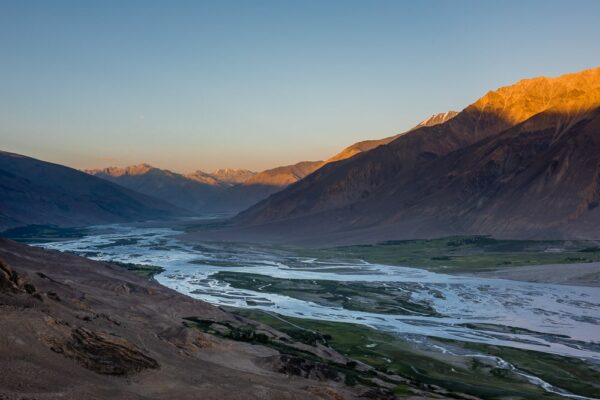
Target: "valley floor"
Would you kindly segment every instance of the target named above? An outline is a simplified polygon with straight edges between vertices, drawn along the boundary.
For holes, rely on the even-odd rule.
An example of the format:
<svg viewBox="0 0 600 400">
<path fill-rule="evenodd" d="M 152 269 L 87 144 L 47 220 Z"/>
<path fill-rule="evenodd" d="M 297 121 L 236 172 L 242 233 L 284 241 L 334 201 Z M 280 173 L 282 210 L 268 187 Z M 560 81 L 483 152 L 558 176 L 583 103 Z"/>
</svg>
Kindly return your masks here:
<svg viewBox="0 0 600 400">
<path fill-rule="evenodd" d="M 318 249 L 236 243 L 193 243 L 180 241 L 181 228 L 113 225 L 93 227 L 69 236 L 54 231 L 50 242 L 36 244 L 59 253 L 0 240 L 0 257 L 14 273 L 5 274 L 13 287 L 0 292 L 0 329 L 8 334 L 0 352 L 0 398 L 18 398 L 25 387 L 34 386 L 27 394 L 43 398 L 75 398 L 81 394 L 106 398 L 106 385 L 113 385 L 110 394 L 155 399 L 200 395 L 204 398 L 296 398 L 349 399 L 358 397 L 377 399 L 406 398 L 559 399 L 598 399 L 600 369 L 598 287 L 574 287 L 596 281 L 600 262 L 600 249 L 595 242 L 502 241 L 483 237 L 456 237 L 432 240 L 392 241 L 375 244 Z M 66 392 L 60 392 L 54 384 L 70 367 L 74 372 Z M 506 280 L 512 277 L 532 281 L 548 274 L 557 285 Z M 45 374 L 14 373 L 51 365 Z M 37 232 L 22 232 L 21 240 L 41 235 Z M 121 369 L 107 374 L 103 369 L 116 363 Z M 93 356 L 100 349 L 109 359 Z"/>
<path fill-rule="evenodd" d="M 538 265 L 501 268 L 491 271 L 479 272 L 472 275 L 474 276 L 522 281 L 582 286 L 600 287 L 600 262 L 590 262 L 592 263 L 574 264 L 560 264 Z"/>
<path fill-rule="evenodd" d="M 509 240 L 500 240 L 479 236 L 459 236 L 438 239 L 391 241 L 360 245 L 334 247 L 319 249 L 293 248 L 299 254 L 327 259 L 357 259 L 369 262 L 397 266 L 406 266 L 426 269 L 430 271 L 467 276 L 505 279 L 519 281 L 596 287 L 600 286 L 600 248 L 597 241 Z"/>
</svg>

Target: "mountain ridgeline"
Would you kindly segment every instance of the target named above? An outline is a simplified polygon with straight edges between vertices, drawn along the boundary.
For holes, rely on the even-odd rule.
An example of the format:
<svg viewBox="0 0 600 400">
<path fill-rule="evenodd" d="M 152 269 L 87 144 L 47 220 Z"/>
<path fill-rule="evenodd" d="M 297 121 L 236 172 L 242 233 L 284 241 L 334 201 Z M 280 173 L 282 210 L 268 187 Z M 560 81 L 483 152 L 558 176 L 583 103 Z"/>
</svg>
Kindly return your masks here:
<svg viewBox="0 0 600 400">
<path fill-rule="evenodd" d="M 142 164 L 123 168 L 115 167 L 84 171 L 89 174 L 109 181 L 135 191 L 164 200 L 179 207 L 192 211 L 206 209 L 217 197 L 222 190 L 227 186 L 212 175 L 196 173 L 186 176 L 170 171 L 157 168 L 147 164 Z"/>
<path fill-rule="evenodd" d="M 258 172 L 240 169 L 221 169 L 210 173 L 199 170 L 185 175 L 162 169 L 146 164 L 124 167 L 112 167 L 84 171 L 90 174 L 113 182 L 135 191 L 164 200 L 184 209 L 199 213 L 236 213 L 249 207 L 309 175 L 323 166 L 332 162 L 345 159 L 388 143 L 404 133 L 383 139 L 363 141 L 353 144 L 326 161 L 305 161 L 290 165 L 282 166 Z M 434 115 L 422 122 L 413 129 L 423 126 L 432 126 L 443 122 L 455 116 L 455 111 Z"/>
<path fill-rule="evenodd" d="M 199 170 L 185 175 L 143 164 L 121 168 L 113 167 L 85 171 L 93 175 L 147 195 L 158 198 L 195 213 L 236 213 L 252 205 L 304 177 L 324 163 L 319 162 L 301 162 L 297 164 L 270 169 L 257 173 L 249 170 L 231 169 L 223 169 L 210 173 Z"/>
<path fill-rule="evenodd" d="M 168 218 L 185 214 L 185 212 L 165 202 L 122 187 L 71 168 L 7 152 L 0 152 L 0 231 L 14 227 L 35 224 L 43 224 L 65 226 L 75 226 Z"/>
<path fill-rule="evenodd" d="M 465 234 L 488 234 L 505 237 L 526 238 L 600 238 L 600 212 L 600 67 L 555 78 L 542 77 L 524 80 L 488 93 L 449 120 L 437 125 L 418 127 L 375 148 L 326 165 L 304 179 L 239 214 L 234 220 L 236 226 L 259 232 L 266 238 L 280 237 L 290 225 L 294 227 L 291 237 L 308 241 L 328 238 L 333 241 L 352 242 Z"/>
<path fill-rule="evenodd" d="M 132 221 L 209 213 L 238 213 L 228 226 L 209 233 L 213 238 L 326 243 L 353 243 L 400 239 L 425 238 L 462 234 L 481 234 L 512 238 L 600 239 L 600 67 L 553 78 L 542 77 L 524 80 L 488 93 L 458 113 L 450 112 L 434 115 L 406 132 L 381 139 L 355 143 L 325 161 L 307 161 L 259 172 L 225 169 L 209 173 L 198 171 L 185 175 L 152 167 L 146 164 L 122 168 L 114 167 L 84 172 L 10 153 L 0 152 L 0 230 L 31 224 L 49 224 L 69 226 Z"/>
</svg>

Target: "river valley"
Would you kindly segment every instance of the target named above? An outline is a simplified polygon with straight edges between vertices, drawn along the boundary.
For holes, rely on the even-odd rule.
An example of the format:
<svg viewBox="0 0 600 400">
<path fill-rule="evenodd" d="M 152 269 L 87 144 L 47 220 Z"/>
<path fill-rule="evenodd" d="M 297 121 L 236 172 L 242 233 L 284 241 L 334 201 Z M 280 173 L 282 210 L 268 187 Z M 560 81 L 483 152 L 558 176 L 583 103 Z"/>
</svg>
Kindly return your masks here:
<svg viewBox="0 0 600 400">
<path fill-rule="evenodd" d="M 220 306 L 264 312 L 278 316 L 327 322 L 344 323 L 367 327 L 396 337 L 434 358 L 470 360 L 496 370 L 503 370 L 551 395 L 579 399 L 596 398 L 593 386 L 576 393 L 519 368 L 499 355 L 486 352 L 485 348 L 504 348 L 544 354 L 583 362 L 592 374 L 600 373 L 600 288 L 523 282 L 446 274 L 418 268 L 377 264 L 359 260 L 341 261 L 308 257 L 283 249 L 228 243 L 187 243 L 178 239 L 179 230 L 166 227 L 112 225 L 91 227 L 83 237 L 36 244 L 45 248 L 71 252 L 96 260 L 162 267 L 163 271 L 154 277 L 159 283 L 190 296 Z M 376 347 L 376 343 L 364 343 L 365 348 Z"/>
</svg>

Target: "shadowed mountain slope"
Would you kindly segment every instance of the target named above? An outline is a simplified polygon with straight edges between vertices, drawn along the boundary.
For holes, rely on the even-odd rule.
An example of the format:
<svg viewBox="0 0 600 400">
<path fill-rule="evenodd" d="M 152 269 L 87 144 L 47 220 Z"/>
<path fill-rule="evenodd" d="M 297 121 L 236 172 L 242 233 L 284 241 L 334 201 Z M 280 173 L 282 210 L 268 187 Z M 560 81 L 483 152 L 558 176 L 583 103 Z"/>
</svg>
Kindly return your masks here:
<svg viewBox="0 0 600 400">
<path fill-rule="evenodd" d="M 600 67 L 555 78 L 533 78 L 490 92 L 447 122 L 431 127 L 421 127 L 399 137 L 388 144 L 323 167 L 303 180 L 276 194 L 237 216 L 234 221 L 241 226 L 260 225 L 265 232 L 276 228 L 278 221 L 295 224 L 297 234 L 307 236 L 329 232 L 339 236 L 381 238 L 441 235 L 459 233 L 484 233 L 515 236 L 534 235 L 597 235 L 597 230 L 584 227 L 595 211 L 597 156 L 600 152 L 596 113 L 600 103 Z M 554 177 L 547 171 L 562 171 Z M 543 203 L 544 210 L 533 213 Z M 560 228 L 567 220 L 569 227 Z"/>
<path fill-rule="evenodd" d="M 162 199 L 185 209 L 196 212 L 223 212 L 228 213 L 237 212 L 248 207 L 304 177 L 320 166 L 323 162 L 302 162 L 292 165 L 284 166 L 257 173 L 246 170 L 223 169 L 210 173 L 199 171 L 190 174 L 184 175 L 153 167 L 147 164 L 126 167 L 122 168 L 114 167 L 85 171 L 90 174 L 110 181 L 133 190 Z"/>
<path fill-rule="evenodd" d="M 255 204 L 271 195 L 280 191 L 292 184 L 303 179 L 320 168 L 330 163 L 348 158 L 363 152 L 369 151 L 381 145 L 391 142 L 391 141 L 407 132 L 377 140 L 369 140 L 356 143 L 348 147 L 333 157 L 325 161 L 308 161 L 266 170 L 256 174 L 242 183 L 231 188 L 224 192 L 217 202 L 223 209 L 234 210 L 243 210 Z M 454 117 L 457 113 L 451 111 L 446 113 L 436 114 L 422 122 L 413 129 L 423 126 L 432 126 L 446 121 Z"/>
<path fill-rule="evenodd" d="M 162 201 L 127 189 L 68 167 L 42 161 L 16 154 L 0 151 L 0 231 L 12 227 L 34 224 L 52 224 L 62 226 L 74 226 L 164 218 L 183 214 L 182 210 Z"/>
<path fill-rule="evenodd" d="M 377 147 L 390 142 L 407 132 L 382 139 L 362 141 L 350 146 L 326 161 L 309 161 L 270 169 L 256 174 L 239 185 L 233 187 L 224 193 L 219 200 L 219 204 L 230 209 L 243 210 L 276 193 L 294 183 L 303 179 L 320 168 L 330 163 L 348 158 L 360 153 L 369 151 Z M 414 129 L 424 126 L 433 126 L 453 118 L 458 113 L 452 111 L 444 113 L 436 114 L 417 125 Z"/>
<path fill-rule="evenodd" d="M 146 164 L 121 168 L 117 167 L 85 171 L 90 174 L 107 180 L 132 190 L 148 195 L 162 199 L 187 210 L 194 211 L 204 211 L 210 209 L 210 205 L 225 188 L 220 184 L 216 178 L 211 176 L 215 181 L 211 184 L 208 178 L 201 180 L 151 166 Z"/>
</svg>

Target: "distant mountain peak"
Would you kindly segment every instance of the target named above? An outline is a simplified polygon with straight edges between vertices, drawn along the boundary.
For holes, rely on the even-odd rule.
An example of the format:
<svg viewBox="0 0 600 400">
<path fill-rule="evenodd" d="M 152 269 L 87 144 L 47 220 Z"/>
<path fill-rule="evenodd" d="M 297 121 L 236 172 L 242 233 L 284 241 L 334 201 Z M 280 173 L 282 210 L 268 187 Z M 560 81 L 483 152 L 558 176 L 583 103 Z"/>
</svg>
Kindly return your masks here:
<svg viewBox="0 0 600 400">
<path fill-rule="evenodd" d="M 223 169 L 218 169 L 212 172 L 206 172 L 201 170 L 197 170 L 185 176 L 188 178 L 203 183 L 211 185 L 230 186 L 242 183 L 254 176 L 256 172 L 245 169 L 227 168 L 221 168 Z"/>
<path fill-rule="evenodd" d="M 98 169 L 88 169 L 83 171 L 91 175 L 103 175 L 107 176 L 116 177 L 127 175 L 133 176 L 145 174 L 152 170 L 157 170 L 157 168 L 145 163 L 140 164 L 122 167 L 112 166 L 104 168 Z"/>
<path fill-rule="evenodd" d="M 414 129 L 426 126 L 432 126 L 440 124 L 445 122 L 455 117 L 459 113 L 455 111 L 448 111 L 442 113 L 434 114 L 419 123 Z"/>
<path fill-rule="evenodd" d="M 238 184 L 243 182 L 257 174 L 256 172 L 245 169 L 225 168 L 221 169 L 217 169 L 209 174 L 224 183 Z"/>
<path fill-rule="evenodd" d="M 213 175 L 224 175 L 233 174 L 248 173 L 252 174 L 256 173 L 250 170 L 238 168 L 221 168 L 215 170 L 210 173 Z"/>
<path fill-rule="evenodd" d="M 327 160 L 326 163 L 329 163 L 346 159 L 362 152 L 368 151 L 381 145 L 387 144 L 396 139 L 403 134 L 422 127 L 438 125 L 447 121 L 456 116 L 459 112 L 451 111 L 435 114 L 434 114 L 421 122 L 413 128 L 405 132 L 381 139 L 367 140 L 359 142 L 347 147 L 339 153 Z"/>
</svg>

